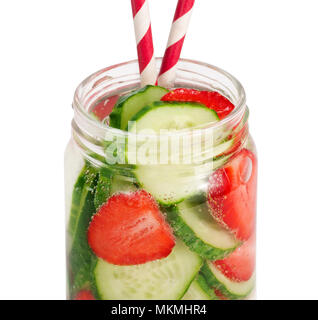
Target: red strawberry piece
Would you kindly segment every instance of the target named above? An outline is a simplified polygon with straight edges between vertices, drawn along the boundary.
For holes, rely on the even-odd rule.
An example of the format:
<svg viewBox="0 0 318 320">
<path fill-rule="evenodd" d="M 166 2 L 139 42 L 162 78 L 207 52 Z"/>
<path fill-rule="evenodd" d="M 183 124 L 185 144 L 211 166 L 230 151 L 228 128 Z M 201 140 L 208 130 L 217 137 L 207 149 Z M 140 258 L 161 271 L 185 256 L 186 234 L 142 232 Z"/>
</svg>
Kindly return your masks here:
<svg viewBox="0 0 318 320">
<path fill-rule="evenodd" d="M 96 255 L 110 263 L 118 265 L 132 265 L 141 264 L 168 256 L 175 244 L 175 240 L 172 232 L 163 215 L 151 195 L 143 190 L 130 193 L 122 193 L 114 195 L 105 203 L 93 217 L 88 230 L 88 242 L 91 248 Z"/>
<path fill-rule="evenodd" d="M 203 104 L 209 108 L 216 111 L 220 119 L 224 118 L 234 110 L 234 105 L 226 98 L 217 92 L 211 91 L 201 91 L 193 89 L 178 88 L 178 89 L 173 90 L 168 93 L 161 98 L 162 101 L 180 101 L 197 102 Z"/>
<path fill-rule="evenodd" d="M 257 160 L 255 155 L 247 149 L 243 149 L 223 168 L 217 170 L 209 177 L 208 197 L 208 201 L 213 217 L 220 223 L 232 231 L 239 240 L 247 240 L 252 234 L 255 228 L 257 171 Z"/>
<path fill-rule="evenodd" d="M 227 257 L 221 260 L 214 261 L 213 263 L 223 274 L 225 276 L 231 280 L 237 282 L 246 281 L 250 279 L 255 269 L 255 236 L 253 235 L 232 253 Z"/>
<path fill-rule="evenodd" d="M 93 112 L 98 118 L 101 121 L 110 114 L 119 97 L 116 95 L 105 99 L 104 99 L 98 102 L 95 106 L 93 110 Z"/>
<path fill-rule="evenodd" d="M 227 300 L 229 299 L 225 297 L 221 292 L 222 291 L 218 291 L 220 290 L 214 288 L 213 290 L 214 290 L 216 296 L 221 300 Z"/>
<path fill-rule="evenodd" d="M 75 297 L 74 301 L 75 300 L 96 300 L 93 295 L 89 290 L 83 290 L 79 291 Z"/>
</svg>

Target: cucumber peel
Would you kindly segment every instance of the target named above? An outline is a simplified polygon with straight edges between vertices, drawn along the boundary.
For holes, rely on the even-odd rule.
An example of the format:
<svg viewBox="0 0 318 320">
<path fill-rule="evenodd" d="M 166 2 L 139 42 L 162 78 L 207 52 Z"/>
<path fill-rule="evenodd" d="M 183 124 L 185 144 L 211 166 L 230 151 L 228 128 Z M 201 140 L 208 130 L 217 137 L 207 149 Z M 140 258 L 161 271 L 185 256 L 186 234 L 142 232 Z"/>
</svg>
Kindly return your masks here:
<svg viewBox="0 0 318 320">
<path fill-rule="evenodd" d="M 203 105 L 195 102 L 160 101 L 154 101 L 153 103 L 144 107 L 129 120 L 135 122 L 128 131 L 137 132 L 144 129 L 150 129 L 159 134 L 162 129 L 178 130 L 194 128 L 204 124 L 218 122 L 219 118 L 217 114 L 214 110 L 210 109 Z"/>
<path fill-rule="evenodd" d="M 219 290 L 226 298 L 231 299 L 241 299 L 247 297 L 251 293 L 254 288 L 255 284 L 255 272 L 249 280 L 240 282 L 236 282 L 231 280 L 224 276 L 220 270 L 216 267 L 215 267 L 211 261 L 206 261 L 203 266 L 201 270 L 204 277 L 206 281 L 209 286 Z"/>
<path fill-rule="evenodd" d="M 182 203 L 166 208 L 167 218 L 175 233 L 190 249 L 206 259 L 213 260 L 218 260 L 223 258 L 237 248 L 240 244 L 230 232 L 219 226 L 210 213 L 205 203 L 196 205 L 192 202 L 184 201 Z"/>
<path fill-rule="evenodd" d="M 97 170 L 87 163 L 86 163 L 75 184 L 73 192 L 71 213 L 68 230 L 72 244 L 69 256 L 69 261 L 71 273 L 70 279 L 71 283 L 71 296 L 73 296 L 77 291 L 90 284 L 92 279 L 92 269 L 95 265 L 97 260 L 90 248 L 87 241 L 86 234 L 89 223 L 92 216 L 96 211 L 94 203 L 95 192 L 97 180 Z"/>
<path fill-rule="evenodd" d="M 98 174 L 98 179 L 94 200 L 94 204 L 96 209 L 97 209 L 103 204 L 106 202 L 110 195 L 111 190 L 112 178 L 112 173 L 109 169 L 105 168 L 101 168 Z"/>
<path fill-rule="evenodd" d="M 79 231 L 83 217 L 82 213 L 86 212 L 84 207 L 91 207 L 92 205 L 89 200 L 95 193 L 95 189 L 97 177 L 97 173 L 95 168 L 94 168 L 86 162 L 74 186 L 72 197 L 72 201 L 71 212 L 68 227 L 68 231 L 70 235 L 74 238 Z"/>
<path fill-rule="evenodd" d="M 215 294 L 214 290 L 208 286 L 204 277 L 199 273 L 196 278 L 197 279 L 194 279 L 185 295 L 183 296 L 182 300 L 218 300 L 218 298 Z"/>
</svg>

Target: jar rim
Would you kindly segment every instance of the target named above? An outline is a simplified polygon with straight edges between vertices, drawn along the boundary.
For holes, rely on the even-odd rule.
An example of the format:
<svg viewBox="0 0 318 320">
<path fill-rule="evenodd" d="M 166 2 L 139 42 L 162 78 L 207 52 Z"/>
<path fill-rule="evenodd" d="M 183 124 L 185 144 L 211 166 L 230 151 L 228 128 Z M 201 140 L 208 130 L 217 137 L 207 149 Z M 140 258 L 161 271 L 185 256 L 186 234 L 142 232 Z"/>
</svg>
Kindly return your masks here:
<svg viewBox="0 0 318 320">
<path fill-rule="evenodd" d="M 153 136 L 153 134 L 137 133 L 127 132 L 127 131 L 111 127 L 108 125 L 99 121 L 96 121 L 84 107 L 80 97 L 80 90 L 86 85 L 101 74 L 124 66 L 133 65 L 138 65 L 138 60 L 132 60 L 112 65 L 97 71 L 85 78 L 77 87 L 75 91 L 73 103 L 72 105 L 74 110 L 74 119 L 80 128 L 84 126 L 87 132 L 92 133 L 98 140 L 102 140 L 107 134 L 128 136 L 135 135 L 147 137 Z M 223 69 L 207 63 L 195 60 L 182 58 L 178 61 L 180 62 L 207 68 L 216 72 L 229 79 L 230 81 L 236 88 L 238 97 L 238 101 L 234 104 L 235 106 L 234 110 L 228 115 L 219 121 L 218 122 L 208 123 L 203 126 L 191 128 L 193 130 L 205 130 L 210 129 L 215 130 L 230 123 L 235 119 L 242 116 L 244 114 L 246 106 L 246 96 L 244 88 L 238 80 L 232 75 Z M 188 129 L 182 129 L 174 132 L 174 135 L 182 135 L 188 131 Z M 156 63 L 161 65 L 162 58 L 156 58 Z"/>
</svg>

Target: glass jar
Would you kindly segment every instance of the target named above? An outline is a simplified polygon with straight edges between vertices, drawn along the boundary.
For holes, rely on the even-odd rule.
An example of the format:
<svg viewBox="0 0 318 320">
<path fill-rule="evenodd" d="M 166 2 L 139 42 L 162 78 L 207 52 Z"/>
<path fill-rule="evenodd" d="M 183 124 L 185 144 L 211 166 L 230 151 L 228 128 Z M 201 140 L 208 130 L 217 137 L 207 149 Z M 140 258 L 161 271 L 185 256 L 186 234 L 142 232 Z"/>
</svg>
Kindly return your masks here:
<svg viewBox="0 0 318 320">
<path fill-rule="evenodd" d="M 137 60 L 109 67 L 95 73 L 82 82 L 76 90 L 73 103 L 74 117 L 72 124 L 72 137 L 65 152 L 65 169 L 68 299 L 157 299 L 193 299 L 208 300 L 249 298 L 254 290 L 255 276 L 255 235 L 257 162 L 255 145 L 248 131 L 248 109 L 246 105 L 244 89 L 234 77 L 219 68 L 200 62 L 181 59 L 178 64 L 175 87 L 191 88 L 218 92 L 235 104 L 235 109 L 222 120 L 188 129 L 160 132 L 129 132 L 113 128 L 108 125 L 108 115 L 118 98 L 139 87 L 140 83 Z M 157 59 L 158 71 L 162 59 Z"/>
</svg>

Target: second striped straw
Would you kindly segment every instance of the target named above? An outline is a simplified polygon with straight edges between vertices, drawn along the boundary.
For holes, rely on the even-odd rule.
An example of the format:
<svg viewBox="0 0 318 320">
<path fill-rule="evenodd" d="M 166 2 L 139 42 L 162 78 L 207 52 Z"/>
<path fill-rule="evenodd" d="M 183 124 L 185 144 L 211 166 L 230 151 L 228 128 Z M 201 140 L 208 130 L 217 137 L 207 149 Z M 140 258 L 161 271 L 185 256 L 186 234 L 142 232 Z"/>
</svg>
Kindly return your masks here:
<svg viewBox="0 0 318 320">
<path fill-rule="evenodd" d="M 174 17 L 168 41 L 166 50 L 163 58 L 161 67 L 158 78 L 158 84 L 168 88 L 173 86 L 175 78 L 176 69 L 176 65 L 180 57 L 181 52 L 183 44 L 190 20 L 191 15 L 193 7 L 195 0 L 179 0 L 177 6 Z"/>
</svg>

